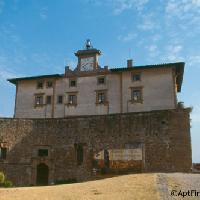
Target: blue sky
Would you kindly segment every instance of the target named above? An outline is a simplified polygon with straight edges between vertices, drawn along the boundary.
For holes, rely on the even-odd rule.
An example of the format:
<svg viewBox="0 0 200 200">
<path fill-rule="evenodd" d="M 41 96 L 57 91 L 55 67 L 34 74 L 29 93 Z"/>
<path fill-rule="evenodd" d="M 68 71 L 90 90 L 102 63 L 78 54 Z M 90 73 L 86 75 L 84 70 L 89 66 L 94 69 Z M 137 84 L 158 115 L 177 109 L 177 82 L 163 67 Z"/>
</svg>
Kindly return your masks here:
<svg viewBox="0 0 200 200">
<path fill-rule="evenodd" d="M 15 87 L 6 81 L 6 78 L 57 73 L 64 73 L 64 65 L 76 66 L 76 58 L 73 52 L 83 48 L 85 40 L 90 37 L 94 46 L 103 52 L 100 62 L 101 66 L 118 67 L 125 66 L 128 58 L 132 57 L 135 65 L 140 65 L 184 61 L 186 65 L 181 94 L 178 95 L 179 101 L 183 101 L 187 107 L 193 106 L 193 111 L 191 117 L 191 130 L 193 150 L 193 162 L 200 162 L 200 86 L 199 82 L 200 64 L 200 0 L 101 0 L 0 0 L 0 107 L 0 116 L 13 116 L 14 104 Z"/>
</svg>

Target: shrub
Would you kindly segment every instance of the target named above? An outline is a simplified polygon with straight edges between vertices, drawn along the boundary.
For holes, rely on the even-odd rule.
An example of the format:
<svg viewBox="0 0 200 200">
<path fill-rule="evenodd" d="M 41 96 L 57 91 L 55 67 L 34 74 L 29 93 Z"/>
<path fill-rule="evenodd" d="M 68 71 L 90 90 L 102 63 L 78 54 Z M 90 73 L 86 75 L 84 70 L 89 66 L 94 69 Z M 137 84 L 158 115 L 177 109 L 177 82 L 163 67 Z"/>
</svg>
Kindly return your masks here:
<svg viewBox="0 0 200 200">
<path fill-rule="evenodd" d="M 69 178 L 71 179 L 63 180 L 57 180 L 55 181 L 55 185 L 62 184 L 66 184 L 77 183 L 77 180 L 74 178 Z"/>
<path fill-rule="evenodd" d="M 4 185 L 4 187 L 8 188 L 9 187 L 13 187 L 13 183 L 11 181 L 7 180 L 5 180 Z"/>
<path fill-rule="evenodd" d="M 12 187 L 13 185 L 14 184 L 10 181 L 8 179 L 7 181 L 3 172 L 0 172 L 0 187 Z"/>
<path fill-rule="evenodd" d="M 0 184 L 3 184 L 5 180 L 5 176 L 3 172 L 0 172 Z"/>
<path fill-rule="evenodd" d="M 101 171 L 100 171 L 102 175 L 108 174 L 107 173 L 107 169 L 105 168 L 101 168 Z"/>
</svg>

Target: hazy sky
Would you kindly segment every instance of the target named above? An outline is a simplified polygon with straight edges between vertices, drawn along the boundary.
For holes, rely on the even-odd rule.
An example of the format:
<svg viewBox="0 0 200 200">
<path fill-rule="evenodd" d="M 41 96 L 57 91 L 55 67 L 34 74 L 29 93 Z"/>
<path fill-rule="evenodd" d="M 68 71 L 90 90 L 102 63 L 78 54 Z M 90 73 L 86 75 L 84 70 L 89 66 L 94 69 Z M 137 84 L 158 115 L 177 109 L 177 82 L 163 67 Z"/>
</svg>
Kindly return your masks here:
<svg viewBox="0 0 200 200">
<path fill-rule="evenodd" d="M 186 63 L 182 91 L 179 95 L 179 101 L 183 101 L 187 107 L 193 106 L 193 111 L 191 115 L 191 130 L 193 150 L 193 162 L 200 162 L 200 86 L 199 82 L 200 66 L 200 0 L 90 0 L 0 0 L 0 116 L 13 116 L 15 88 L 13 85 L 6 81 L 7 78 L 57 73 L 63 73 L 65 64 L 75 67 L 77 62 L 74 52 L 83 48 L 86 39 L 90 38 L 94 46 L 103 52 L 100 61 L 101 66 L 107 65 L 110 67 L 121 67 L 126 65 L 126 60 L 131 56 L 134 61 L 134 65 L 141 65 L 183 61 Z"/>
</svg>

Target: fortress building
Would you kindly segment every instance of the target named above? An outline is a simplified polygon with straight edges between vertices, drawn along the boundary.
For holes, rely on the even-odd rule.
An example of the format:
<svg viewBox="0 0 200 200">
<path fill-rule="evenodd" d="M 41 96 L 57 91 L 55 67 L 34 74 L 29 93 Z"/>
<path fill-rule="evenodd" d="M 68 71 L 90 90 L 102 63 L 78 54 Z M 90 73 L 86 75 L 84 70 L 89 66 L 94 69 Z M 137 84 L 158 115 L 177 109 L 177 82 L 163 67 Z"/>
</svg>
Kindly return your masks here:
<svg viewBox="0 0 200 200">
<path fill-rule="evenodd" d="M 134 66 L 132 60 L 127 60 L 127 67 L 108 69 L 107 65 L 102 68 L 99 64 L 99 57 L 102 51 L 92 48 L 88 42 L 86 49 L 77 51 L 75 54 L 78 59 L 77 67 L 73 70 L 66 66 L 64 74 L 44 75 L 40 76 L 9 79 L 10 82 L 16 85 L 16 93 L 15 118 L 60 118 L 72 116 L 89 115 L 102 115 L 120 113 L 139 112 L 143 112 L 155 110 L 174 109 L 177 107 L 177 92 L 181 91 L 184 67 L 184 63 L 174 63 L 140 66 Z"/>
<path fill-rule="evenodd" d="M 79 50 L 74 54 L 78 57 L 77 67 L 73 70 L 66 66 L 64 74 L 45 75 L 10 79 L 8 81 L 16 85 L 16 94 L 14 118 L 0 118 L 0 171 L 4 171 L 8 177 L 17 185 L 25 185 L 48 184 L 71 179 L 82 180 L 87 180 L 103 173 L 155 172 L 189 172 L 192 166 L 191 153 L 190 124 L 190 108 L 184 108 L 177 100 L 177 93 L 181 91 L 185 63 L 181 62 L 139 66 L 135 66 L 132 60 L 127 60 L 127 67 L 120 67 L 108 68 L 108 66 L 100 67 L 99 58 L 101 51 L 92 47 L 91 43 L 88 39 L 84 50 Z"/>
</svg>

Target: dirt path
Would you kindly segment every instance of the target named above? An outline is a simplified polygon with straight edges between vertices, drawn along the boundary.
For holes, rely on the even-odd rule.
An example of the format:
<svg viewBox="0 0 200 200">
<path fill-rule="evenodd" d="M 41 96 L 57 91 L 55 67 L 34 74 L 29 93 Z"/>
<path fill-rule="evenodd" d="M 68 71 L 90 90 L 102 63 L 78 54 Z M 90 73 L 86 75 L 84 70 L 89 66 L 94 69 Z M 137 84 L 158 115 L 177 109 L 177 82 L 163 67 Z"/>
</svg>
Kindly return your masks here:
<svg viewBox="0 0 200 200">
<path fill-rule="evenodd" d="M 157 187 L 159 192 L 160 198 L 160 199 L 165 200 L 170 200 L 172 199 L 170 195 L 169 194 L 168 187 L 168 183 L 167 178 L 165 174 L 158 174 L 157 177 Z"/>
<path fill-rule="evenodd" d="M 167 175 L 169 190 L 170 188 L 173 198 L 174 199 L 181 199 L 200 200 L 200 174 L 187 174 L 179 173 L 175 173 L 173 174 L 169 174 Z"/>
<path fill-rule="evenodd" d="M 158 174 L 157 177 L 157 187 L 159 192 L 160 198 L 160 199 L 167 200 L 177 200 L 181 199 L 200 200 L 200 174 L 192 174 L 176 173 L 173 173 L 169 174 Z M 197 193 L 198 191 L 199 193 L 199 194 Z"/>
<path fill-rule="evenodd" d="M 113 200 L 146 200 L 144 199 L 153 200 L 158 200 L 159 198 L 156 182 L 156 174 L 136 174 L 132 175 L 126 175 L 112 178 L 108 178 L 103 180 L 93 181 L 82 183 L 73 184 L 56 186 L 38 187 L 10 188 L 12 189 L 0 189 L 0 200 Z"/>
</svg>

